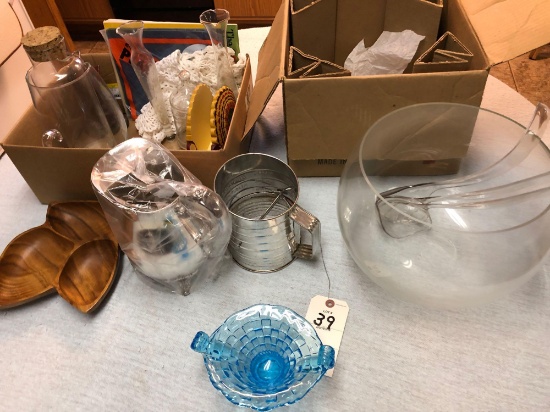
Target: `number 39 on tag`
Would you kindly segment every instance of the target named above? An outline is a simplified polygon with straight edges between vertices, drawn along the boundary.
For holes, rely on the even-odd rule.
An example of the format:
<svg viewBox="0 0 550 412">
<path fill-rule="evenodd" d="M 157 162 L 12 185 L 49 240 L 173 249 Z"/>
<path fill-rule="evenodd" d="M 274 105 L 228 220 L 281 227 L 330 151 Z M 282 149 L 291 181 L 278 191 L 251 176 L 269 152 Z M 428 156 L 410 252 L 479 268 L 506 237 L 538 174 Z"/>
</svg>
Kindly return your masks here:
<svg viewBox="0 0 550 412">
<path fill-rule="evenodd" d="M 349 311 L 349 307 L 345 301 L 328 298 L 323 296 L 317 295 L 311 301 L 305 318 L 314 326 L 323 344 L 332 346 L 335 351 L 335 360 L 336 360 L 343 335 Z M 326 372 L 326 376 L 332 377 L 334 368 Z"/>
</svg>

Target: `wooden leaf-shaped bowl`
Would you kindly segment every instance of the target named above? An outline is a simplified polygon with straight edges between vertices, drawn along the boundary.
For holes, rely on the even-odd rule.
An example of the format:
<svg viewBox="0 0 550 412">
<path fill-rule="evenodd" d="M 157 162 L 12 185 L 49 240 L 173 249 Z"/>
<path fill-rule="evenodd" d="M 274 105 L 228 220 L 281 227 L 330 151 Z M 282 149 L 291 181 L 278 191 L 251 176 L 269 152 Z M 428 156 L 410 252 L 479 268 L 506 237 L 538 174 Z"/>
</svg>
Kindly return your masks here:
<svg viewBox="0 0 550 412">
<path fill-rule="evenodd" d="M 0 308 L 7 308 L 23 304 L 55 291 L 53 283 L 74 247 L 73 242 L 57 234 L 45 225 L 24 232 L 11 241 L 0 258 Z"/>
<path fill-rule="evenodd" d="M 84 313 L 94 310 L 100 303 L 110 288 L 117 267 L 118 253 L 118 247 L 116 243 L 108 239 L 89 241 L 79 247 L 72 253 L 60 274 L 54 283 L 59 295 Z"/>
<path fill-rule="evenodd" d="M 98 202 L 59 202 L 50 204 L 47 213 L 46 220 L 55 232 L 76 242 L 85 243 L 92 240 L 107 239 L 115 240 L 114 236 Z"/>
<path fill-rule="evenodd" d="M 57 290 L 60 295 L 79 310 L 86 313 L 96 308 L 110 288 L 116 276 L 120 251 L 98 202 L 56 202 L 49 205 L 44 224 L 24 232 L 12 240 L 0 257 L 0 309 L 14 307 L 31 301 Z"/>
</svg>

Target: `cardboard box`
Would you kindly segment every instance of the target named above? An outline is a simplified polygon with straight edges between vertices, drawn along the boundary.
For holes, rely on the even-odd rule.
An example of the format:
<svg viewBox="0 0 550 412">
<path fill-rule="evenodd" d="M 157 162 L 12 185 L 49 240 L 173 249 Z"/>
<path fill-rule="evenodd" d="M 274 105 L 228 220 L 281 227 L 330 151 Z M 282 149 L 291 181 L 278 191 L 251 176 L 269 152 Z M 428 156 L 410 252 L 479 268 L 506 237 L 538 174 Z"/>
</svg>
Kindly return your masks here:
<svg viewBox="0 0 550 412">
<path fill-rule="evenodd" d="M 95 196 L 91 188 L 90 178 L 92 167 L 108 149 L 54 148 L 42 147 L 41 138 L 43 131 L 39 117 L 32 105 L 21 120 L 9 133 L 2 144 L 5 151 L 42 204 L 54 201 L 79 200 L 94 200 Z M 200 151 L 178 150 L 174 141 L 166 145 L 181 163 L 206 185 L 212 187 L 215 174 L 224 162 L 237 155 L 248 151 L 250 140 L 248 133 L 260 112 L 256 111 L 256 118 L 248 118 L 247 114 L 252 88 L 250 64 L 247 60 L 241 88 L 224 148 L 216 151 Z M 107 83 L 116 83 L 115 74 L 108 54 L 91 54 L 83 57 L 95 67 L 100 66 L 100 73 Z M 128 137 L 138 136 L 135 126 L 130 122 Z"/>
<path fill-rule="evenodd" d="M 536 0 L 511 0 L 496 2 L 488 0 L 408 0 L 405 5 L 401 0 L 284 0 L 260 53 L 254 95 L 254 101 L 266 101 L 278 83 L 282 82 L 288 158 L 289 164 L 299 176 L 339 176 L 350 153 L 375 121 L 391 111 L 411 104 L 427 102 L 451 102 L 480 106 L 489 67 L 550 42 L 550 3 Z M 429 22 L 423 34 L 430 37 L 430 41 L 420 45 L 418 56 L 429 49 L 431 44 L 446 32 L 452 33 L 471 54 L 468 70 L 430 73 L 408 73 L 396 75 L 311 77 L 288 76 L 289 68 L 300 73 L 298 68 L 289 63 L 289 52 L 292 45 L 305 54 L 342 66 L 345 59 L 358 42 L 364 39 L 366 48 L 370 46 L 384 30 L 396 31 L 408 28 L 408 22 L 414 22 L 412 29 L 423 29 L 418 23 L 422 18 Z M 440 167 L 439 160 L 456 164 L 452 159 L 435 159 L 434 168 Z M 439 15 L 441 20 L 436 34 L 432 23 Z"/>
</svg>

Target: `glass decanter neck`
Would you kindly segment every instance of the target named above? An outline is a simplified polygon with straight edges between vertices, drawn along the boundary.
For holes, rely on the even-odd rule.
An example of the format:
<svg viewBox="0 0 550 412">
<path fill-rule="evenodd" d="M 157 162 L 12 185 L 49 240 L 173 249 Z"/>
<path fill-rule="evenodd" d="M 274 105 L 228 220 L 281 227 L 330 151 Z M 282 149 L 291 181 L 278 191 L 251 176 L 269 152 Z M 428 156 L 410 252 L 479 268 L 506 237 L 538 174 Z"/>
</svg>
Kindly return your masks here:
<svg viewBox="0 0 550 412">
<path fill-rule="evenodd" d="M 132 47 L 142 47 L 142 38 L 143 30 L 144 26 L 143 21 L 138 20 L 134 20 L 123 24 L 116 29 L 117 34 L 124 38 L 125 41 Z"/>
<path fill-rule="evenodd" d="M 204 12 L 200 16 L 200 22 L 204 25 L 208 32 L 212 43 L 215 46 L 221 46 L 226 47 L 226 32 L 227 24 L 229 20 L 229 11 L 222 9 L 216 9 L 212 10 L 208 10 Z"/>
</svg>

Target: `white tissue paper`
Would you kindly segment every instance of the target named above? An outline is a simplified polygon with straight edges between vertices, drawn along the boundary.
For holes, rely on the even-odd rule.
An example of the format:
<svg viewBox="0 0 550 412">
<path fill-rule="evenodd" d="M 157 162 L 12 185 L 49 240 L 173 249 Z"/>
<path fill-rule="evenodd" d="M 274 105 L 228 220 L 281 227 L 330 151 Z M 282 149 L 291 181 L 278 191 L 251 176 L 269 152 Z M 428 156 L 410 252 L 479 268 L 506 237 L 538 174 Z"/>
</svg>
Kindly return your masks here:
<svg viewBox="0 0 550 412">
<path fill-rule="evenodd" d="M 418 48 L 419 43 L 424 39 L 424 36 L 419 35 L 410 30 L 405 30 L 401 32 L 390 32 L 384 31 L 373 45 L 369 48 L 365 48 L 363 39 L 359 42 L 346 59 L 344 67 L 351 71 L 352 76 L 387 74 L 399 74 L 403 72 L 414 56 Z"/>
</svg>

